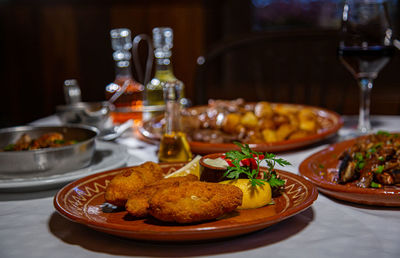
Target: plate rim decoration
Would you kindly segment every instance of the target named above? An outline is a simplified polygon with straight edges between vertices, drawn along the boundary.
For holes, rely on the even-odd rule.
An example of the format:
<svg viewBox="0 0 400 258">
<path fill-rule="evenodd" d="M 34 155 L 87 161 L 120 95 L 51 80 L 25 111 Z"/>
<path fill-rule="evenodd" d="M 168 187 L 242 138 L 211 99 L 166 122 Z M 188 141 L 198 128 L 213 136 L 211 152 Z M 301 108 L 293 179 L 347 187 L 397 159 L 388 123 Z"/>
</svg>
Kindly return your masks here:
<svg viewBox="0 0 400 258">
<path fill-rule="evenodd" d="M 302 161 L 299 167 L 299 174 L 317 186 L 318 190 L 326 195 L 341 200 L 361 204 L 393 207 L 400 206 L 400 187 L 392 187 L 388 186 L 381 188 L 362 188 L 351 185 L 342 185 L 329 181 L 321 175 L 317 175 L 319 164 L 324 165 L 318 160 L 327 157 L 331 158 L 325 158 L 325 162 L 334 162 L 333 158 L 356 142 L 357 138 L 353 138 L 329 145 L 329 146 L 317 152 L 312 154 Z M 337 169 L 337 167 L 324 167 L 324 169 Z"/>
<path fill-rule="evenodd" d="M 106 221 L 107 217 L 103 211 L 97 211 L 95 220 L 86 215 L 88 210 L 99 210 L 100 204 L 90 205 L 91 201 L 99 198 L 100 202 L 104 200 L 100 195 L 104 194 L 105 186 L 101 184 L 102 180 L 107 184 L 105 177 L 110 177 L 119 173 L 122 169 L 114 169 L 85 177 L 71 183 L 62 188 L 55 196 L 53 202 L 55 208 L 61 215 L 74 222 L 79 223 L 100 231 L 114 235 L 140 240 L 147 240 L 159 242 L 172 242 L 199 241 L 223 238 L 241 235 L 265 228 L 295 215 L 309 208 L 318 197 L 318 192 L 316 187 L 310 182 L 298 175 L 286 171 L 276 170 L 282 177 L 290 180 L 294 183 L 286 187 L 288 192 L 277 198 L 282 198 L 285 207 L 279 213 L 264 217 L 261 216 L 265 210 L 260 210 L 266 207 L 257 208 L 260 211 L 255 211 L 258 215 L 257 219 L 253 220 L 246 219 L 246 212 L 240 223 L 236 220 L 241 218 L 240 212 L 247 210 L 236 211 L 239 215 L 233 220 L 221 223 L 225 218 L 210 221 L 197 224 L 181 225 L 168 225 L 168 223 L 154 224 L 148 223 L 143 227 L 147 218 L 130 221 L 123 220 L 123 216 L 126 215 L 126 211 L 121 211 L 121 218 L 116 222 L 110 222 Z M 87 201 L 82 201 L 78 195 L 82 188 L 92 191 L 98 189 L 97 193 L 93 193 L 93 197 L 87 196 Z M 186 163 L 160 163 L 161 166 L 170 171 L 183 166 Z M 86 196 L 84 191 L 81 196 Z M 90 187 L 91 182 L 94 186 Z M 77 203 L 76 204 L 76 200 L 81 200 Z M 299 187 L 294 188 L 297 184 Z"/>
<path fill-rule="evenodd" d="M 281 152 L 295 149 L 309 145 L 326 139 L 336 134 L 344 124 L 343 118 L 337 112 L 320 107 L 300 104 L 288 103 L 271 103 L 272 106 L 280 105 L 303 108 L 310 108 L 316 111 L 321 116 L 330 118 L 333 122 L 332 127 L 324 129 L 317 133 L 302 138 L 266 143 L 249 143 L 250 148 L 256 151 L 269 152 Z M 236 145 L 232 143 L 209 143 L 197 141 L 189 141 L 192 152 L 199 154 L 207 154 L 217 152 L 226 152 L 233 149 L 237 149 Z M 163 116 L 159 116 L 143 122 L 141 126 L 137 128 L 140 136 L 146 140 L 155 141 L 159 141 L 160 137 L 156 134 L 149 131 L 146 127 L 157 119 Z M 207 107 L 205 104 L 200 106 L 194 106 L 188 109 L 190 110 L 203 109 Z M 249 102 L 249 106 L 255 102 Z"/>
</svg>

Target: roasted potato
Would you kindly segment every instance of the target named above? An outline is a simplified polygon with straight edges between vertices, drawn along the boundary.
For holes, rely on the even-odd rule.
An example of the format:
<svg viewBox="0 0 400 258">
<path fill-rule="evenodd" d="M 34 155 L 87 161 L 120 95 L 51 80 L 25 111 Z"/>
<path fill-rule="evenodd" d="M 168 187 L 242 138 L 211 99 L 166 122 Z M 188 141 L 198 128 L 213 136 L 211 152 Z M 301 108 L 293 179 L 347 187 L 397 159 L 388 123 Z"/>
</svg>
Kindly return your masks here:
<svg viewBox="0 0 400 258">
<path fill-rule="evenodd" d="M 268 102 L 263 101 L 256 103 L 254 110 L 254 114 L 259 118 L 272 118 L 273 114 L 274 114 L 273 110 L 271 106 Z"/>
<path fill-rule="evenodd" d="M 244 127 L 249 128 L 256 128 L 258 124 L 258 119 L 253 112 L 246 112 L 242 118 L 241 118 L 240 122 Z"/>
<path fill-rule="evenodd" d="M 258 128 L 259 126 L 260 130 L 269 129 L 274 130 L 275 128 L 275 124 L 273 120 L 268 118 L 261 118 L 260 120 L 259 118 L 258 124 Z"/>
<path fill-rule="evenodd" d="M 278 141 L 282 141 L 287 139 L 289 136 L 291 134 L 296 131 L 296 129 L 293 125 L 289 124 L 284 124 L 280 126 L 276 132 L 276 137 Z"/>
<path fill-rule="evenodd" d="M 268 129 L 266 129 L 262 131 L 262 135 L 265 142 L 275 142 L 277 141 L 276 132 L 274 130 Z"/>
<path fill-rule="evenodd" d="M 245 142 L 254 143 L 260 143 L 264 142 L 263 135 L 257 130 L 251 130 L 247 131 L 247 136 L 245 140 Z"/>
<path fill-rule="evenodd" d="M 309 133 L 309 132 L 302 130 L 298 130 L 294 132 L 289 136 L 288 140 L 289 139 L 297 139 L 305 137 L 310 134 Z"/>
<path fill-rule="evenodd" d="M 231 142 L 235 140 L 251 143 L 270 142 L 301 138 L 311 134 L 316 133 L 322 128 L 329 127 L 331 122 L 320 116 L 310 107 L 303 107 L 299 105 L 273 104 L 266 101 L 261 101 L 257 103 L 246 103 L 242 100 L 232 101 L 215 100 L 210 102 L 208 110 L 196 115 L 197 121 L 191 123 L 184 121 L 184 126 L 186 131 L 191 132 L 198 130 L 210 130 L 205 133 L 211 137 L 202 136 L 198 140 L 212 141 L 213 130 L 218 130 L 221 134 L 220 141 L 227 142 Z"/>
<path fill-rule="evenodd" d="M 237 128 L 240 124 L 241 120 L 241 115 L 237 113 L 231 113 L 227 115 L 226 116 L 222 125 L 223 132 L 224 131 L 228 133 L 235 133 L 237 132 Z"/>
<path fill-rule="evenodd" d="M 317 130 L 317 116 L 311 109 L 307 108 L 300 110 L 298 115 L 300 123 L 299 127 L 302 130 L 314 132 Z"/>
</svg>

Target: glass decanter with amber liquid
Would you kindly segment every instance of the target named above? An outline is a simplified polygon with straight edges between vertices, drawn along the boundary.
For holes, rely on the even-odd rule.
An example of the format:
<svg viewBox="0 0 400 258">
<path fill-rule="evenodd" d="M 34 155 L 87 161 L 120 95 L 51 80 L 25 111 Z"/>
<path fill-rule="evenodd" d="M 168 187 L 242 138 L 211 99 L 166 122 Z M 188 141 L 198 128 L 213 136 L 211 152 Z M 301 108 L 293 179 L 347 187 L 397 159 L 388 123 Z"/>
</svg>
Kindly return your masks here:
<svg viewBox="0 0 400 258">
<path fill-rule="evenodd" d="M 183 106 L 187 106 L 188 100 L 184 96 L 184 84 L 176 78 L 173 72 L 172 64 L 170 59 L 172 54 L 171 50 L 173 46 L 173 29 L 166 27 L 157 27 L 153 29 L 153 41 L 155 62 L 156 64 L 155 71 L 155 75 L 146 86 L 146 97 L 145 106 L 151 106 L 153 110 L 161 110 L 162 113 L 165 108 L 165 104 L 163 94 L 163 84 L 166 82 L 176 81 L 180 83 L 177 84 L 178 89 L 177 89 L 180 93 L 180 97 L 179 101 Z M 152 112 L 152 116 L 158 115 L 160 112 Z"/>
<path fill-rule="evenodd" d="M 106 99 L 115 105 L 115 110 L 111 113 L 114 123 L 121 123 L 133 118 L 136 124 L 142 120 L 143 97 L 144 91 L 144 86 L 135 80 L 132 75 L 131 60 L 131 53 L 130 51 L 132 47 L 131 34 L 130 29 L 121 28 L 111 30 L 110 34 L 111 36 L 112 47 L 115 52 L 113 54 L 113 59 L 115 60 L 116 70 L 116 76 L 114 82 L 106 86 Z"/>
<path fill-rule="evenodd" d="M 178 81 L 172 81 L 164 84 L 164 96 L 166 108 L 165 111 L 165 121 L 166 121 L 163 135 L 162 135 L 158 157 L 160 162 L 186 162 L 192 160 L 192 155 L 189 144 L 187 140 L 186 135 L 181 129 L 181 105 L 179 101 L 180 100 L 181 86 L 182 83 Z"/>
</svg>

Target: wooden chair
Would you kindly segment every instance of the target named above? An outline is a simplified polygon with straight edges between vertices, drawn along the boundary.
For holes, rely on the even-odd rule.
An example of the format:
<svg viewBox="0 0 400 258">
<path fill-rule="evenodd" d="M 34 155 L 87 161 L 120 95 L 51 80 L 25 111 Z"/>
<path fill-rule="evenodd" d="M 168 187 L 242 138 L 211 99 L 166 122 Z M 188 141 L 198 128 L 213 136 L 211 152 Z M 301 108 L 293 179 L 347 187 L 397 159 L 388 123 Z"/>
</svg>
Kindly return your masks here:
<svg viewBox="0 0 400 258">
<path fill-rule="evenodd" d="M 259 34 L 243 35 L 218 43 L 203 56 L 198 57 L 195 81 L 195 104 L 206 104 L 208 99 L 232 99 L 241 97 L 248 101 L 257 101 L 264 100 L 272 102 L 298 103 L 324 107 L 342 113 L 358 113 L 358 89 L 355 81 L 339 61 L 336 54 L 339 38 L 336 30 L 299 30 L 301 31 L 271 32 Z"/>
</svg>

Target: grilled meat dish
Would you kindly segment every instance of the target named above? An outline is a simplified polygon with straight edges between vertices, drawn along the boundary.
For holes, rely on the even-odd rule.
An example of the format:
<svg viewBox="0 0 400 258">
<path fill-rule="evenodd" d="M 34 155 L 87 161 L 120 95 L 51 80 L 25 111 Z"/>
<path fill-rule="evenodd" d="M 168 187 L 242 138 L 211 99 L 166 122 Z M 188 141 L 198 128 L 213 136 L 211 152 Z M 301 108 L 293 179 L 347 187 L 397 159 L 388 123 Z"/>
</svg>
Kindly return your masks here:
<svg viewBox="0 0 400 258">
<path fill-rule="evenodd" d="M 55 132 L 49 132 L 51 133 L 46 133 L 42 135 L 36 139 L 32 139 L 28 134 L 24 134 L 19 138 L 15 144 L 10 144 L 3 148 L 3 151 L 12 151 L 33 150 L 54 147 L 59 147 L 73 144 L 78 142 L 74 140 L 66 141 L 63 134 Z"/>
<path fill-rule="evenodd" d="M 400 134 L 392 134 L 385 132 L 377 132 L 379 133 L 364 137 L 360 137 L 354 145 L 349 149 L 343 152 L 339 158 L 341 161 L 339 165 L 338 179 L 338 183 L 345 184 L 349 182 L 353 182 L 359 187 L 365 188 L 372 187 L 378 188 L 384 185 L 393 185 L 400 184 Z"/>
</svg>

